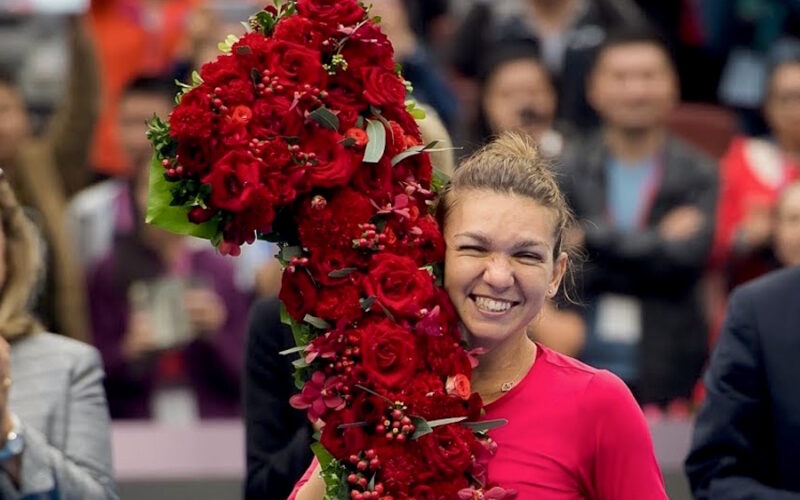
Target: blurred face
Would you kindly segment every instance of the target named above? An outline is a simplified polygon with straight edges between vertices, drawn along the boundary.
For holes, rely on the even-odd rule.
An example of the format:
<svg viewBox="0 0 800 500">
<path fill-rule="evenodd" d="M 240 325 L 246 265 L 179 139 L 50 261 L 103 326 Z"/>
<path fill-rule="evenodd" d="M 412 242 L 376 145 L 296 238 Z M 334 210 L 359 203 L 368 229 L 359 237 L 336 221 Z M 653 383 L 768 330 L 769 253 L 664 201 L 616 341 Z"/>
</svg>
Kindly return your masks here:
<svg viewBox="0 0 800 500">
<path fill-rule="evenodd" d="M 519 131 L 530 135 L 539 141 L 543 132 L 551 128 L 556 108 L 556 97 L 555 92 L 542 66 L 535 61 L 520 59 L 503 64 L 496 69 L 487 81 L 482 104 L 490 129 L 494 134 L 506 131 Z"/>
<path fill-rule="evenodd" d="M 795 266 L 800 265 L 800 184 L 795 184 L 784 193 L 778 208 L 774 239 L 775 254 L 781 264 L 785 266 Z"/>
<path fill-rule="evenodd" d="M 526 197 L 498 193 L 487 190 L 468 190 L 459 192 L 445 222 L 445 239 L 447 247 L 445 261 L 445 287 L 456 308 L 472 345 L 492 349 L 508 340 L 524 336 L 526 327 L 537 315 L 550 291 L 557 289 L 565 269 L 567 256 L 562 253 L 554 263 L 553 255 L 555 240 L 555 217 L 553 211 Z"/>
<path fill-rule="evenodd" d="M 5 84 L 0 83 L 0 163 L 9 164 L 16 153 L 18 146 L 29 135 L 29 123 L 26 109 L 22 98 L 18 91 Z"/>
<path fill-rule="evenodd" d="M 765 116 L 773 132 L 783 147 L 788 147 L 795 151 L 800 151 L 800 63 L 794 63 L 781 66 L 776 69 L 771 79 L 768 97 L 765 103 Z"/>
<path fill-rule="evenodd" d="M 166 120 L 175 102 L 164 96 L 156 93 L 130 92 L 122 98 L 120 105 L 120 119 L 119 123 L 121 143 L 128 159 L 134 167 L 138 168 L 149 164 L 153 151 L 149 141 L 146 136 L 147 128 L 147 122 L 152 118 L 154 113 Z"/>
<path fill-rule="evenodd" d="M 599 57 L 594 70 L 589 79 L 587 90 L 588 100 L 608 125 L 633 132 L 646 130 L 662 125 L 678 101 L 678 88 L 676 76 L 667 55 L 657 46 L 647 43 L 633 43 L 608 48 Z"/>
</svg>

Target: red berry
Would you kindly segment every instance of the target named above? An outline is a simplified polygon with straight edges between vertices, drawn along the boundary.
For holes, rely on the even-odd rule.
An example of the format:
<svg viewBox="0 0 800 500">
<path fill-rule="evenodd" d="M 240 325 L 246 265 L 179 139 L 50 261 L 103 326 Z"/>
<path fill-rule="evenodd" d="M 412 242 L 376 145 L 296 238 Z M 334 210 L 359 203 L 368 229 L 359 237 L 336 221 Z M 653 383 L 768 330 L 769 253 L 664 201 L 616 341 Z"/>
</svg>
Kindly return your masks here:
<svg viewBox="0 0 800 500">
<path fill-rule="evenodd" d="M 352 473 L 348 476 L 347 480 L 350 484 L 354 484 L 357 482 L 358 478 L 358 477 L 356 474 Z"/>
<path fill-rule="evenodd" d="M 370 450 L 366 450 L 365 454 L 366 458 L 371 460 L 372 459 L 376 457 L 376 453 L 374 449 L 368 449 Z"/>
<path fill-rule="evenodd" d="M 406 440 L 406 435 L 404 434 L 400 434 L 396 436 L 397 441 L 400 442 L 405 442 Z"/>
<path fill-rule="evenodd" d="M 371 470 L 372 469 L 376 469 L 380 467 L 380 462 L 378 458 L 374 458 L 372 460 L 371 458 L 369 465 Z"/>
<path fill-rule="evenodd" d="M 349 460 L 351 463 L 356 464 L 359 460 L 359 458 L 355 455 L 350 455 Z"/>
<path fill-rule="evenodd" d="M 358 470 L 363 472 L 364 471 L 368 468 L 368 464 L 367 462 L 362 460 L 358 462 L 356 467 Z"/>
</svg>

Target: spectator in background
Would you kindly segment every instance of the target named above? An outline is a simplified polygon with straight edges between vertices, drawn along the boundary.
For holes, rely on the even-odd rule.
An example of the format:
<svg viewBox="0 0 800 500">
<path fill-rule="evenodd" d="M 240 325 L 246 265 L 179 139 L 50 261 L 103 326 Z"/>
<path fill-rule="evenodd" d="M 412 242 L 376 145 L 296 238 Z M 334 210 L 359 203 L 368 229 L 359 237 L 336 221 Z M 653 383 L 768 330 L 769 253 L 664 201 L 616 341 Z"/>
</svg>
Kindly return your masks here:
<svg viewBox="0 0 800 500">
<path fill-rule="evenodd" d="M 136 165 L 127 162 L 120 141 L 118 126 L 119 100 L 124 89 L 140 74 L 162 74 L 171 70 L 185 47 L 186 28 L 192 10 L 201 0 L 92 0 L 89 12 L 89 27 L 97 49 L 103 85 L 101 111 L 94 138 L 91 162 L 97 173 L 105 175 L 118 175 L 131 174 Z"/>
<path fill-rule="evenodd" d="M 562 158 L 562 183 L 575 213 L 582 222 L 573 239 L 584 244 L 589 261 L 582 274 L 588 333 L 582 359 L 596 367 L 611 369 L 634 389 L 641 403 L 663 403 L 678 398 L 688 398 L 705 359 L 707 332 L 697 289 L 711 248 L 717 192 L 716 169 L 710 159 L 668 133 L 664 122 L 678 100 L 678 82 L 668 51 L 659 38 L 647 30 L 629 29 L 609 36 L 600 48 L 588 81 L 588 98 L 603 119 L 603 128 L 587 140 L 573 143 Z"/>
<path fill-rule="evenodd" d="M 631 0 L 520 0 L 515 2 L 497 3 L 479 3 L 469 12 L 454 38 L 453 64 L 458 71 L 468 77 L 474 77 L 480 68 L 481 62 L 480 54 L 491 55 L 491 46 L 498 41 L 530 40 L 537 45 L 540 59 L 553 77 L 558 94 L 557 117 L 580 130 L 597 125 L 597 116 L 585 100 L 585 82 L 587 73 L 597 48 L 609 30 L 624 26 L 642 24 L 645 18 Z"/>
<path fill-rule="evenodd" d="M 773 273 L 740 287 L 732 294 L 725 323 L 705 377 L 706 396 L 696 420 L 691 450 L 686 461 L 686 470 L 695 500 L 741 500 L 748 499 L 797 500 L 800 496 L 800 426 L 796 423 L 800 411 L 800 392 L 796 389 L 800 375 L 797 354 L 800 349 L 800 310 L 797 306 L 800 295 L 800 266 Z"/>
<path fill-rule="evenodd" d="M 92 263 L 88 272 L 90 309 L 96 344 L 102 353 L 108 374 L 107 389 L 112 418 L 149 418 L 186 421 L 196 418 L 221 417 L 238 415 L 239 389 L 248 297 L 235 287 L 232 262 L 204 246 L 199 250 L 193 247 L 190 239 L 144 224 L 148 184 L 150 152 L 141 129 L 142 141 L 139 145 L 141 155 L 133 157 L 140 165 L 123 199 L 130 200 L 131 229 L 127 231 L 118 229 L 107 253 Z M 171 95 L 162 93 L 137 96 L 131 94 L 128 99 L 139 99 L 139 110 L 166 116 L 172 105 Z"/>
<path fill-rule="evenodd" d="M 283 356 L 278 353 L 296 346 L 290 329 L 280 321 L 280 303 L 277 298 L 261 300 L 252 307 L 248 329 L 244 386 L 244 402 L 247 437 L 247 473 L 245 487 L 245 499 L 285 498 L 290 494 L 295 483 L 302 476 L 313 457 L 310 447 L 314 431 L 304 412 L 293 408 L 289 404 L 290 397 L 297 392 L 294 381 L 292 361 L 296 356 Z"/>
<path fill-rule="evenodd" d="M 110 424 L 102 383 L 103 373 L 100 357 L 94 348 L 71 339 L 46 333 L 27 308 L 42 263 L 34 228 L 19 205 L 7 180 L 0 170 L 0 498 L 11 500 L 36 498 L 100 500 L 117 498 L 112 466 Z"/>
<path fill-rule="evenodd" d="M 516 131 L 532 137 L 546 156 L 551 158 L 559 154 L 563 146 L 563 135 L 555 129 L 555 114 L 557 106 L 557 99 L 555 90 L 546 69 L 537 56 L 538 50 L 531 42 L 520 41 L 503 43 L 491 48 L 479 76 L 480 88 L 480 108 L 478 118 L 478 143 L 486 143 L 491 136 L 507 131 Z"/>
<path fill-rule="evenodd" d="M 0 77 L 0 167 L 4 168 L 10 184 L 19 195 L 20 203 L 30 211 L 44 242 L 45 274 L 36 306 L 37 315 L 49 330 L 82 340 L 89 340 L 91 336 L 87 318 L 84 286 L 80 268 L 73 255 L 74 244 L 63 223 L 66 200 L 64 177 L 80 177 L 86 170 L 89 142 L 97 111 L 98 84 L 91 44 L 83 33 L 80 18 L 70 18 L 70 39 L 71 57 L 69 75 L 64 98 L 42 137 L 33 137 L 22 94 L 11 77 Z"/>
<path fill-rule="evenodd" d="M 800 265 L 800 181 L 795 181 L 784 189 L 777 205 L 773 247 L 776 258 L 780 265 L 788 267 Z"/>
<path fill-rule="evenodd" d="M 374 0 L 371 13 L 381 17 L 380 27 L 392 43 L 394 50 L 394 60 L 402 66 L 403 77 L 413 85 L 412 97 L 433 108 L 448 129 L 453 127 L 458 117 L 457 101 L 436 62 L 431 56 L 422 38 L 417 35 L 412 28 L 405 0 Z"/>
<path fill-rule="evenodd" d="M 743 137 L 735 139 L 722 161 L 720 176 L 721 184 L 714 249 L 712 255 L 714 267 L 726 270 L 728 290 L 769 270 L 773 266 L 768 256 L 773 238 L 773 213 L 779 194 L 788 183 L 800 177 L 800 46 L 797 51 L 786 59 L 776 61 L 769 74 L 763 111 L 772 134 L 770 139 Z"/>
</svg>

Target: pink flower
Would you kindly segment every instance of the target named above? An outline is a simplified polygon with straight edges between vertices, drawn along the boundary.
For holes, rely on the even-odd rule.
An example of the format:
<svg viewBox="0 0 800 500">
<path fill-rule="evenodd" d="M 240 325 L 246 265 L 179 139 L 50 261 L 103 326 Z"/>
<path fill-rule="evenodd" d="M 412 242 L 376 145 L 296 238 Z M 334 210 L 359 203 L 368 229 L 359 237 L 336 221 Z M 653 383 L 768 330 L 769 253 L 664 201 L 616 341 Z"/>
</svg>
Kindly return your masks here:
<svg viewBox="0 0 800 500">
<path fill-rule="evenodd" d="M 293 408 L 300 409 L 308 409 L 308 418 L 312 423 L 318 420 L 330 409 L 339 410 L 345 407 L 345 403 L 344 399 L 340 397 L 336 391 L 336 387 L 340 381 L 338 376 L 331 377 L 326 379 L 325 374 L 321 371 L 316 371 L 312 376 L 310 380 L 306 382 L 300 394 L 296 394 L 290 398 L 290 404 Z"/>
</svg>

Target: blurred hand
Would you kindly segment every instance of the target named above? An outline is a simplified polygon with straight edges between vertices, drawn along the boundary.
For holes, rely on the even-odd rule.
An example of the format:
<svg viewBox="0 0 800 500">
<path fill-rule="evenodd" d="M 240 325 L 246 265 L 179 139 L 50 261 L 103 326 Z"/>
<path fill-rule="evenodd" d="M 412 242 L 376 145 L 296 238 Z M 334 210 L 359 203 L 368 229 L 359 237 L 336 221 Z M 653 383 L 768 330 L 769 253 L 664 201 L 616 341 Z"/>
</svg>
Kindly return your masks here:
<svg viewBox="0 0 800 500">
<path fill-rule="evenodd" d="M 738 235 L 741 241 L 747 249 L 752 249 L 761 247 L 766 245 L 772 237 L 773 229 L 773 221 L 772 210 L 768 205 L 759 203 L 753 203 L 748 206 L 746 214 L 738 230 Z"/>
<path fill-rule="evenodd" d="M 212 290 L 205 288 L 193 288 L 186 291 L 184 295 L 184 306 L 190 322 L 195 330 L 202 335 L 206 335 L 214 333 L 220 329 L 227 319 L 228 311 L 222 299 Z"/>
<path fill-rule="evenodd" d="M 6 437 L 12 428 L 12 423 L 10 413 L 8 406 L 8 398 L 10 390 L 11 375 L 10 372 L 10 347 L 8 343 L 4 338 L 0 337 L 0 416 L 2 416 L 0 432 L 0 448 L 4 445 Z"/>
<path fill-rule="evenodd" d="M 143 311 L 138 311 L 134 310 L 129 316 L 127 332 L 123 340 L 122 351 L 123 357 L 129 361 L 134 361 L 149 353 L 156 351 L 159 347 L 157 343 L 153 327 L 153 322 L 150 313 Z"/>
<path fill-rule="evenodd" d="M 670 211 L 662 220 L 659 225 L 658 230 L 659 234 L 665 239 L 672 241 L 677 241 L 686 240 L 694 236 L 702 227 L 705 221 L 705 216 L 698 208 L 691 206 L 681 206 Z"/>
<path fill-rule="evenodd" d="M 381 16 L 380 28 L 387 36 L 392 43 L 394 50 L 395 60 L 399 62 L 408 57 L 416 50 L 418 43 L 417 37 L 411 27 L 404 1 L 402 0 L 373 0 L 371 14 Z"/>
</svg>

